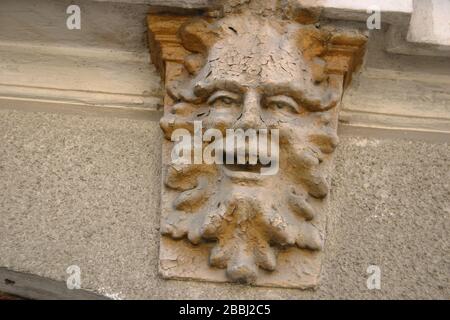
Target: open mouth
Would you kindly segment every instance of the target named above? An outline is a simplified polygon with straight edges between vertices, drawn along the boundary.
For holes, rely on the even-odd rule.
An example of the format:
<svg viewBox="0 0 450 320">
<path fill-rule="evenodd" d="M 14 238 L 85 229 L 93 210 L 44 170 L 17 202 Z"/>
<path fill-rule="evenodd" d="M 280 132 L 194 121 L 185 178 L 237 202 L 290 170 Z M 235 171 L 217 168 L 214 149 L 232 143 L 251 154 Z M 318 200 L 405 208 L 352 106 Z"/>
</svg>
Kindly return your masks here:
<svg viewBox="0 0 450 320">
<path fill-rule="evenodd" d="M 270 166 L 270 162 L 268 165 L 264 165 L 259 163 L 255 164 L 225 164 L 224 166 L 229 170 L 235 172 L 245 172 L 256 173 L 260 173 L 262 168 L 269 168 Z"/>
</svg>

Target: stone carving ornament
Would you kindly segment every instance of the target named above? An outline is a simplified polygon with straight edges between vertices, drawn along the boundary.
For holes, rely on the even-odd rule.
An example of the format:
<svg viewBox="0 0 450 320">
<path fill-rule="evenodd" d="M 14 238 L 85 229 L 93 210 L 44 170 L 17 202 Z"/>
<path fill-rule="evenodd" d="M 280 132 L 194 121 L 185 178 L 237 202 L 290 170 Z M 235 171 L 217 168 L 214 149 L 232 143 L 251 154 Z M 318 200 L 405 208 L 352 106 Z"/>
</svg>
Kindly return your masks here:
<svg viewBox="0 0 450 320">
<path fill-rule="evenodd" d="M 349 73 L 358 65 L 366 38 L 357 32 L 349 35 L 286 21 L 240 14 L 213 21 L 183 17 L 149 16 L 149 23 L 152 58 L 162 72 L 166 83 L 165 113 L 160 123 L 165 139 L 163 146 L 163 173 L 161 226 L 160 271 L 163 277 L 217 281 L 235 281 L 259 285 L 307 288 L 317 286 L 320 273 L 322 252 L 324 246 L 331 157 L 338 143 L 337 131 L 339 102 Z M 265 166 L 258 157 L 256 163 L 249 163 L 248 143 L 245 164 L 207 164 L 203 163 L 181 164 L 173 161 L 171 153 L 176 143 L 171 140 L 176 129 L 186 129 L 194 136 L 209 129 L 217 129 L 226 138 L 228 129 L 277 130 L 278 155 L 270 160 L 277 163 L 277 174 L 263 175 L 259 172 Z M 196 121 L 201 121 L 201 130 L 193 126 Z M 202 142 L 203 148 L 217 140 Z M 275 136 L 268 134 L 268 146 Z"/>
</svg>

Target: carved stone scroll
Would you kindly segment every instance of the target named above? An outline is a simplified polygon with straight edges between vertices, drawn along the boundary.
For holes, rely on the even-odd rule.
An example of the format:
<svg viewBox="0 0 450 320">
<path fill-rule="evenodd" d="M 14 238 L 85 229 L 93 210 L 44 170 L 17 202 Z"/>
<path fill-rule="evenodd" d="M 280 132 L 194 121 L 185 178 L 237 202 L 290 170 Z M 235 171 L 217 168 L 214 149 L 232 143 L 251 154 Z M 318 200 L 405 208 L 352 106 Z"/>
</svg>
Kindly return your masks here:
<svg viewBox="0 0 450 320">
<path fill-rule="evenodd" d="M 339 106 L 343 90 L 349 82 L 352 74 L 362 63 L 366 37 L 357 31 L 344 31 L 329 27 L 317 28 L 312 25 L 302 25 L 292 21 L 269 19 L 247 15 L 235 15 L 217 20 L 179 16 L 150 15 L 148 19 L 150 46 L 153 62 L 161 72 L 166 88 L 164 115 L 160 122 L 165 138 L 163 145 L 163 173 L 161 211 L 160 273 L 166 278 L 214 281 L 234 281 L 265 286 L 308 288 L 318 286 L 325 237 L 332 154 L 338 143 L 337 130 Z M 204 163 L 195 160 L 191 163 L 180 163 L 173 160 L 173 133 L 178 129 L 183 129 L 194 137 L 212 128 L 224 138 L 230 133 L 226 129 L 254 129 L 263 132 L 277 130 L 278 156 L 270 160 L 277 163 L 278 171 L 271 175 L 261 175 L 262 169 L 265 165 L 258 155 L 252 163 L 247 144 L 244 144 L 245 163 Z M 199 142 L 203 150 L 213 143 L 223 142 L 217 138 Z M 276 138 L 272 133 L 268 139 L 273 142 Z"/>
</svg>

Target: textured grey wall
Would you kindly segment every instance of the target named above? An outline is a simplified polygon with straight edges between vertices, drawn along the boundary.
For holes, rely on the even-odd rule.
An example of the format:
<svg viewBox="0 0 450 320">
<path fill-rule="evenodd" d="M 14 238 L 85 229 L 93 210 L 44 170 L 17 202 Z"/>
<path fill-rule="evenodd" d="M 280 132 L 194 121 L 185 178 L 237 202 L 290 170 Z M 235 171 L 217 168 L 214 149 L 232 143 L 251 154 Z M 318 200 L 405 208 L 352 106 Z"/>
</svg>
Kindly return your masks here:
<svg viewBox="0 0 450 320">
<path fill-rule="evenodd" d="M 450 260 L 450 203 L 450 148 L 448 144 L 386 138 L 360 137 L 345 134 L 337 151 L 331 198 L 332 210 L 330 217 L 321 285 L 317 291 L 266 288 L 237 285 L 163 280 L 157 275 L 160 177 L 160 150 L 161 136 L 156 115 L 137 115 L 125 113 L 114 116 L 92 112 L 51 112 L 51 107 L 45 112 L 26 111 L 27 103 L 0 102 L 0 266 L 65 282 L 67 266 L 77 264 L 82 270 L 82 287 L 115 298 L 288 298 L 450 298 L 449 280 Z M 366 289 L 366 268 L 373 263 L 381 267 L 381 291 Z"/>
</svg>

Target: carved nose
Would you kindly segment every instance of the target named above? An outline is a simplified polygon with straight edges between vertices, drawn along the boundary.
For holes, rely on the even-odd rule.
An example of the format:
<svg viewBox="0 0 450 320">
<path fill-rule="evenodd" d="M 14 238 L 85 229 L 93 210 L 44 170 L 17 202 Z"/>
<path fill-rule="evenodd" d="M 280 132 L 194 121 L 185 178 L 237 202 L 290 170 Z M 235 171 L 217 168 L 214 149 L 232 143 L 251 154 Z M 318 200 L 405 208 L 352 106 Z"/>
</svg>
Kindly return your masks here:
<svg viewBox="0 0 450 320">
<path fill-rule="evenodd" d="M 246 94 L 244 98 L 243 106 L 242 111 L 240 115 L 236 121 L 233 129 L 255 129 L 264 128 L 264 123 L 261 118 L 261 112 L 260 95 L 254 90 L 249 90 Z"/>
</svg>

